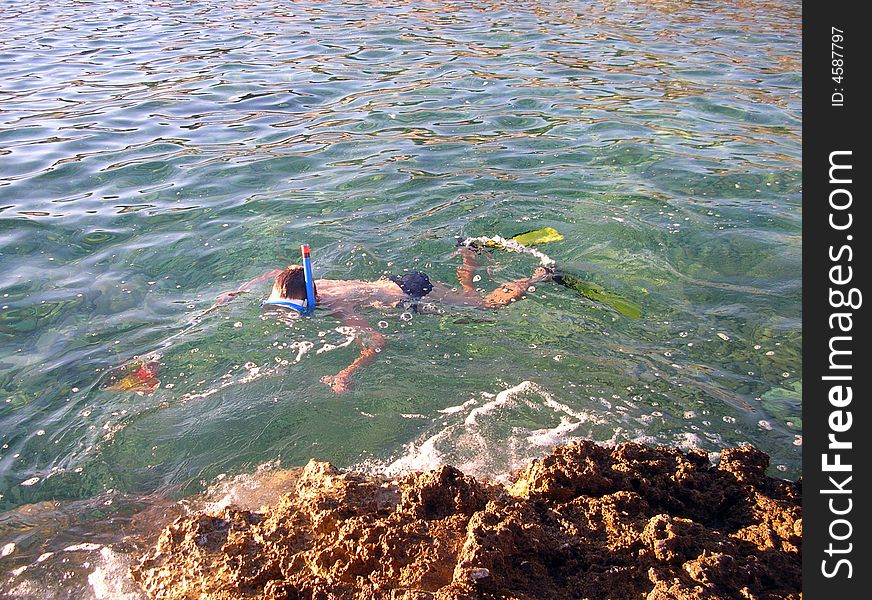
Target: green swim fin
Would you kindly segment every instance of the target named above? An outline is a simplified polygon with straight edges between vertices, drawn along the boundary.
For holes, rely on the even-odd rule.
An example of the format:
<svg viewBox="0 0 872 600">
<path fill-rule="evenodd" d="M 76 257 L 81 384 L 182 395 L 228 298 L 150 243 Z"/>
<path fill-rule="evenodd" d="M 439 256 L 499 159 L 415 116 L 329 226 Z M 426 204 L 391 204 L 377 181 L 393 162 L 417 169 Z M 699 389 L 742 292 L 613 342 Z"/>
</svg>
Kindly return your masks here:
<svg viewBox="0 0 872 600">
<path fill-rule="evenodd" d="M 511 240 L 523 245 L 528 246 L 553 242 L 562 241 L 565 237 L 552 227 L 546 227 L 540 229 L 519 234 L 511 238 Z"/>
<path fill-rule="evenodd" d="M 561 272 L 554 276 L 554 281 L 566 287 L 574 290 L 583 296 L 591 300 L 608 306 L 624 316 L 633 319 L 639 319 L 641 316 L 641 307 L 633 302 L 616 294 L 605 290 L 601 287 L 595 284 L 583 281 L 580 277 L 565 272 Z"/>
</svg>

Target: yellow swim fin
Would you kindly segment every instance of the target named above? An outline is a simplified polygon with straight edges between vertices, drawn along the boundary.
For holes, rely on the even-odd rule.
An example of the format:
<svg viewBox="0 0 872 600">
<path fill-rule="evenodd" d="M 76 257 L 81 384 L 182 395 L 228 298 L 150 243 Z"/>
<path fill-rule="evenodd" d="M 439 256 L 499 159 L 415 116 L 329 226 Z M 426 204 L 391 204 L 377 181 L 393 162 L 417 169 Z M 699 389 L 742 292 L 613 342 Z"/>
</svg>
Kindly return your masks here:
<svg viewBox="0 0 872 600">
<path fill-rule="evenodd" d="M 553 242 L 562 241 L 565 237 L 552 227 L 546 227 L 540 229 L 519 234 L 511 238 L 511 240 L 523 245 L 528 246 Z"/>
</svg>

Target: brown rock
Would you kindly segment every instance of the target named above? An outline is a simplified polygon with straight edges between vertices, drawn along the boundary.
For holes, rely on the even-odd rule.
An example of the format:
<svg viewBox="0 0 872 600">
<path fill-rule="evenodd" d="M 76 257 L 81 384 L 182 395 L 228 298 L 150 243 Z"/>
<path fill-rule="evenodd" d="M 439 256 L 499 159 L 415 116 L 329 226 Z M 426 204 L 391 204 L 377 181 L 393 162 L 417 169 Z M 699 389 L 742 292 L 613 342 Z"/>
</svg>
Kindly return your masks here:
<svg viewBox="0 0 872 600">
<path fill-rule="evenodd" d="M 801 501 L 799 484 L 765 477 L 768 456 L 749 446 L 725 451 L 720 464 L 713 468 L 704 453 L 624 444 L 609 449 L 588 441 L 557 448 L 551 455 L 531 463 L 506 487 L 476 481 L 450 466 L 389 481 L 344 472 L 314 460 L 299 472 L 294 489 L 261 513 L 230 509 L 215 514 L 184 517 L 167 528 L 132 573 L 149 596 L 156 599 L 355 599 L 450 600 L 489 598 L 539 599 L 695 599 L 746 598 L 767 599 L 800 598 Z"/>
</svg>

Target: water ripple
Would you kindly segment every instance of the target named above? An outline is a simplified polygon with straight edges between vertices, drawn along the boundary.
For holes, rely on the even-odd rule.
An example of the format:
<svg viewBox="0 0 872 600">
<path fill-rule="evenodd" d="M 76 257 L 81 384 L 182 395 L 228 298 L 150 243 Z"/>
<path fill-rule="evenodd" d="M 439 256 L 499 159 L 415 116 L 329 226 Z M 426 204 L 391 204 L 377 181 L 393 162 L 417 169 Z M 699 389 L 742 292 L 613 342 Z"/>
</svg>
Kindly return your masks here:
<svg viewBox="0 0 872 600">
<path fill-rule="evenodd" d="M 400 413 L 433 415 L 446 395 L 459 405 L 471 391 L 533 380 L 569 405 L 620 425 L 614 439 L 676 439 L 701 428 L 704 447 L 753 440 L 793 473 L 799 469 L 799 449 L 788 443 L 801 428 L 796 392 L 800 376 L 801 3 L 793 2 L 465 2 L 127 2 L 65 0 L 0 4 L 0 507 L 55 497 L 88 497 L 111 487 L 149 491 L 282 456 L 293 463 L 314 454 L 352 465 L 364 451 L 384 459 L 421 434 L 421 423 L 394 418 Z M 181 403 L 242 365 L 288 359 L 275 348 L 318 338 L 318 330 L 263 320 L 253 295 L 198 322 L 217 294 L 294 258 L 293 245 L 305 238 L 318 249 L 318 274 L 367 278 L 414 266 L 450 282 L 456 265 L 450 255 L 455 234 L 510 234 L 545 225 L 556 226 L 568 239 L 549 252 L 599 285 L 641 303 L 645 318 L 632 323 L 561 288 L 549 287 L 491 321 L 451 317 L 405 321 L 384 314 L 392 340 L 381 364 L 361 376 L 360 394 L 340 405 L 317 381 L 343 358 L 326 356 L 188 404 Z M 112 368 L 149 352 L 180 332 L 161 364 L 163 386 L 151 396 L 112 395 L 98 385 Z M 226 432 L 241 413 L 260 427 L 243 452 L 226 446 Z M 518 276 L 528 265 L 500 258 L 489 263 L 489 281 Z M 349 420 L 348 405 L 378 421 Z M 775 426 L 763 432 L 755 425 L 763 416 Z"/>
</svg>

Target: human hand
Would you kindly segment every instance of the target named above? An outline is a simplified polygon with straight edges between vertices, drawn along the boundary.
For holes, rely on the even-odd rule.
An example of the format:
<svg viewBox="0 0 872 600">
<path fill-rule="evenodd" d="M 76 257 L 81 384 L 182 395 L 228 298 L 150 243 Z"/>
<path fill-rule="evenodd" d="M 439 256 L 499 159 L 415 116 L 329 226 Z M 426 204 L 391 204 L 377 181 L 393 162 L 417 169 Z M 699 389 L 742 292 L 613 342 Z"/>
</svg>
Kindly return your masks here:
<svg viewBox="0 0 872 600">
<path fill-rule="evenodd" d="M 219 295 L 216 299 L 216 304 L 219 305 L 228 302 L 235 297 L 243 292 L 237 290 L 235 291 L 231 291 L 225 292 Z"/>
<path fill-rule="evenodd" d="M 540 266 L 535 269 L 531 277 L 530 282 L 535 283 L 552 279 L 553 275 L 553 270 L 546 269 L 545 267 Z"/>
<path fill-rule="evenodd" d="M 489 293 L 483 300 L 484 306 L 488 308 L 501 308 L 523 296 L 529 284 L 529 281 L 519 282 L 515 281 L 506 283 Z"/>
</svg>

